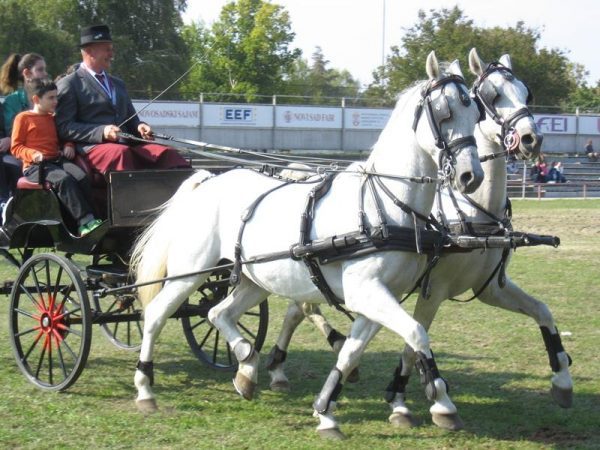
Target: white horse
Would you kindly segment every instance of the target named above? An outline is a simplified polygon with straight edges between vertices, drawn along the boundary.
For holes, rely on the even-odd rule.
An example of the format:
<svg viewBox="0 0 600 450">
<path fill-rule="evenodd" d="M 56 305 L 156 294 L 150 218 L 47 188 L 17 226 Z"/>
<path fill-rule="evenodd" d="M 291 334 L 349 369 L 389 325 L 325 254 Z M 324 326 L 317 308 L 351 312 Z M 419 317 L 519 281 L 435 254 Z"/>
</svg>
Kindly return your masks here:
<svg viewBox="0 0 600 450">
<path fill-rule="evenodd" d="M 263 300 L 270 293 L 308 303 L 322 303 L 328 301 L 311 280 L 307 264 L 289 256 L 290 245 L 299 243 L 300 224 L 309 225 L 305 236 L 311 240 L 353 233 L 361 226 L 374 233 L 396 226 L 421 228 L 432 207 L 435 191 L 433 183 L 416 184 L 412 181 L 434 179 L 440 165 L 460 192 L 472 192 L 480 185 L 483 176 L 472 133 L 479 117 L 478 107 L 468 99 L 458 61 L 450 65 L 447 74 L 442 74 L 433 51 L 427 58 L 426 69 L 429 79 L 402 93 L 392 115 L 366 163 L 353 165 L 336 176 L 325 194 L 309 208 L 310 222 L 301 221 L 312 185 L 287 184 L 252 170 L 239 169 L 206 179 L 193 189 L 188 184 L 180 190 L 135 246 L 132 261 L 138 284 L 168 276 L 162 288 L 156 283 L 139 289 L 140 299 L 145 306 L 144 330 L 138 366 L 134 379 L 138 392 L 136 401 L 140 410 L 156 410 L 155 396 L 151 388 L 153 377 L 152 357 L 154 344 L 167 319 L 204 281 L 209 274 L 172 278 L 195 271 L 199 272 L 215 266 L 221 258 L 250 260 L 258 255 L 267 255 L 263 263 L 243 264 L 239 283 L 229 296 L 209 312 L 209 319 L 227 340 L 240 364 L 233 384 L 244 398 L 252 399 L 256 383 L 258 354 L 236 327 L 237 319 L 246 311 Z M 322 271 L 321 289 L 345 301 L 346 307 L 359 315 L 353 326 L 354 338 L 346 341 L 336 364 L 315 404 L 322 434 L 342 437 L 332 413 L 342 380 L 357 363 L 367 338 L 382 325 L 397 333 L 417 351 L 430 377 L 426 389 L 434 404 L 431 409 L 435 422 L 443 424 L 456 418 L 456 409 L 447 394 L 445 382 L 438 374 L 425 330 L 397 304 L 397 295 L 409 288 L 426 265 L 426 255 L 406 251 L 380 251 L 367 255 L 319 266 L 312 259 L 312 270 Z M 288 257 L 269 259 L 268 255 L 280 255 L 286 250 Z M 365 213 L 358 222 L 359 202 Z M 246 226 L 241 234 L 242 215 Z M 402 209 L 415 212 L 407 215 Z"/>
<path fill-rule="evenodd" d="M 533 318 L 540 327 L 553 372 L 551 394 L 560 407 L 570 407 L 572 403 L 572 380 L 568 370 L 570 359 L 564 351 L 553 317 L 547 306 L 524 292 L 509 279 L 500 285 L 498 276 L 502 278 L 510 256 L 503 257 L 503 249 L 490 249 L 464 254 L 445 254 L 438 263 L 429 278 L 429 297 L 419 296 L 413 316 L 425 327 L 429 328 L 442 301 L 461 294 L 470 289 L 486 304 L 525 314 Z M 497 64 L 484 64 L 474 48 L 469 55 L 470 69 L 477 77 L 473 90 L 487 112 L 487 118 L 478 125 L 475 132 L 480 155 L 500 155 L 505 145 L 514 146 L 515 153 L 529 159 L 538 156 L 541 147 L 542 138 L 526 105 L 530 94 L 528 88 L 512 74 L 512 67 L 509 55 L 502 56 Z M 483 163 L 485 178 L 483 185 L 471 196 L 472 203 L 457 193 L 455 197 L 470 229 L 485 234 L 510 225 L 507 215 L 506 164 L 504 158 L 494 158 Z M 315 306 L 293 304 L 288 309 L 280 335 L 271 353 L 269 368 L 272 390 L 289 390 L 289 382 L 283 370 L 287 347 L 296 328 L 306 316 L 323 332 L 335 351 L 345 337 L 331 327 Z M 405 387 L 415 360 L 414 351 L 407 344 L 403 356 L 386 391 L 386 397 L 393 411 L 389 421 L 398 426 L 414 426 L 417 422 L 404 403 Z M 453 225 L 461 223 L 452 198 L 444 191 L 442 197 L 442 210 Z"/>
<path fill-rule="evenodd" d="M 535 320 L 540 327 L 553 372 L 551 394 L 560 407 L 571 407 L 573 383 L 569 372 L 570 358 L 564 350 L 554 319 L 547 305 L 524 292 L 504 272 L 513 251 L 503 258 L 503 250 L 498 248 L 462 254 L 449 254 L 442 256 L 429 278 L 430 294 L 428 298 L 419 295 L 414 312 L 414 318 L 428 330 L 442 301 L 472 290 L 479 300 L 489 305 L 524 314 Z M 526 106 L 529 95 L 528 88 L 512 74 L 512 67 L 509 55 L 503 55 L 499 60 L 499 64 L 486 65 L 478 56 L 476 50 L 472 49 L 469 55 L 470 70 L 478 77 L 474 89 L 486 106 L 487 118 L 476 127 L 475 134 L 480 155 L 500 153 L 505 132 L 514 128 L 520 153 L 527 158 L 538 156 L 541 146 L 542 138 Z M 508 226 L 510 219 L 507 215 L 507 173 L 504 157 L 487 161 L 482 164 L 485 174 L 485 179 L 480 188 L 470 197 L 478 208 L 464 198 L 460 199 L 460 208 L 475 227 L 483 225 L 491 227 Z M 415 423 L 404 402 L 404 389 L 415 361 L 414 350 L 407 344 L 392 382 L 388 387 L 387 397 L 393 410 L 390 421 L 401 426 L 409 426 Z M 455 224 L 460 221 L 449 195 L 443 195 L 443 210 Z"/>
</svg>

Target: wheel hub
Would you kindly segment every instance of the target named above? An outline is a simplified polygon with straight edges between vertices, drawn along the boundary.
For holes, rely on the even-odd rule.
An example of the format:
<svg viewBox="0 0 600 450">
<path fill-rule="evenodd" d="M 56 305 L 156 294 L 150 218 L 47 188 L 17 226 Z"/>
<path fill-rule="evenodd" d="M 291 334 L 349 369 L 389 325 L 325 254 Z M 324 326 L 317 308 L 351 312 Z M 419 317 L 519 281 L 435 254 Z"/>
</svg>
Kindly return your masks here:
<svg viewBox="0 0 600 450">
<path fill-rule="evenodd" d="M 39 331 L 54 338 L 57 345 L 57 347 L 67 334 L 68 328 L 65 317 L 65 312 L 64 307 L 55 305 L 55 300 L 51 295 L 48 299 L 40 298 L 37 307 L 39 311 Z"/>
</svg>

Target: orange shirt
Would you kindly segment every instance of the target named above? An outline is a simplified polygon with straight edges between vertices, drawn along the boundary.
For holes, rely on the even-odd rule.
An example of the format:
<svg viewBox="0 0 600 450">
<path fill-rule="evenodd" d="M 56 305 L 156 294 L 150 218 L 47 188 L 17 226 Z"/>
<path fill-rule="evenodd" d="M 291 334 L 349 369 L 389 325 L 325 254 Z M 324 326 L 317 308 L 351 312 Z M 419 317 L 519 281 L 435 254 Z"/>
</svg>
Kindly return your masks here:
<svg viewBox="0 0 600 450">
<path fill-rule="evenodd" d="M 23 161 L 23 170 L 27 169 L 33 162 L 33 157 L 36 151 L 40 152 L 44 155 L 44 159 L 53 159 L 59 157 L 59 143 L 53 114 L 38 114 L 32 111 L 25 111 L 18 114 L 15 119 L 11 139 L 11 153 L 16 157 Z"/>
</svg>

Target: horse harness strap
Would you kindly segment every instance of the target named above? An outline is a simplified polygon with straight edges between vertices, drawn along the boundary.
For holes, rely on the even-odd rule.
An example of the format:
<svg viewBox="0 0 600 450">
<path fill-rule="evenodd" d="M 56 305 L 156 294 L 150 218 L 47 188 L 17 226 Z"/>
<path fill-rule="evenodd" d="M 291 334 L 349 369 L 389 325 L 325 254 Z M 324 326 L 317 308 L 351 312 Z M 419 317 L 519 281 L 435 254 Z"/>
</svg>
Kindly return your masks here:
<svg viewBox="0 0 600 450">
<path fill-rule="evenodd" d="M 268 190 L 257 197 L 254 201 L 244 212 L 241 218 L 242 222 L 239 229 L 238 236 L 234 251 L 234 264 L 230 276 L 230 284 L 233 286 L 238 285 L 241 279 L 241 256 L 242 246 L 241 242 L 246 224 L 252 217 L 257 207 L 267 195 L 279 189 L 292 183 L 292 181 L 287 181 Z"/>
</svg>

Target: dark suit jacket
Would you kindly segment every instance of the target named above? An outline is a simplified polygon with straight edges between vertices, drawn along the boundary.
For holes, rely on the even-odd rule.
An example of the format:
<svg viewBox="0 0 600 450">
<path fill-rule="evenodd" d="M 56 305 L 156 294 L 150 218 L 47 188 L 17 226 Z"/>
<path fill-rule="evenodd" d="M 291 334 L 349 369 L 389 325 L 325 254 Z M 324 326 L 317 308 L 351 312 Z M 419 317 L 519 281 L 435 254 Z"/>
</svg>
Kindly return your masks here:
<svg viewBox="0 0 600 450">
<path fill-rule="evenodd" d="M 135 114 L 135 110 L 127 92 L 124 82 L 120 79 L 109 75 L 116 97 L 116 104 L 113 104 L 112 100 L 88 71 L 81 66 L 77 71 L 59 80 L 57 84 L 58 90 L 58 105 L 56 111 L 56 122 L 59 138 L 63 141 L 71 141 L 76 143 L 78 151 L 88 152 L 92 146 L 103 142 L 103 130 L 106 125 L 119 125 L 128 118 Z M 128 122 L 121 127 L 121 131 L 140 136 L 137 130 L 140 121 L 137 116 L 133 116 Z"/>
</svg>

